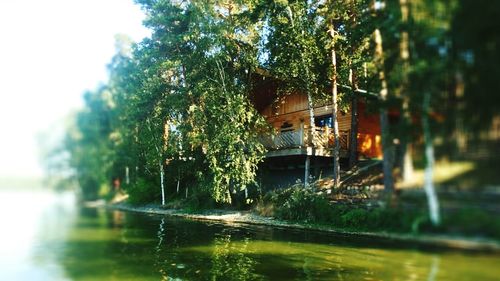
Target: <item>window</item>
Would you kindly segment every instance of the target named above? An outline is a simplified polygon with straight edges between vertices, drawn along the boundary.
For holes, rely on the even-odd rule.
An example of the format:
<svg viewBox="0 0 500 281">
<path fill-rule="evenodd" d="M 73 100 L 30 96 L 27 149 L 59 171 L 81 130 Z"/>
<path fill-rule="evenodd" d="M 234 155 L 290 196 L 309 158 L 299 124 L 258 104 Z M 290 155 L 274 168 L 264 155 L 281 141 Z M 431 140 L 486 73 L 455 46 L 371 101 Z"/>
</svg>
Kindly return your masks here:
<svg viewBox="0 0 500 281">
<path fill-rule="evenodd" d="M 333 124 L 332 117 L 331 115 L 323 115 L 325 116 L 316 117 L 315 120 L 315 126 L 320 127 L 326 127 L 333 128 Z"/>
<path fill-rule="evenodd" d="M 286 121 L 281 125 L 280 130 L 282 132 L 294 131 L 293 130 L 293 125 L 289 123 L 287 122 L 289 121 Z"/>
</svg>

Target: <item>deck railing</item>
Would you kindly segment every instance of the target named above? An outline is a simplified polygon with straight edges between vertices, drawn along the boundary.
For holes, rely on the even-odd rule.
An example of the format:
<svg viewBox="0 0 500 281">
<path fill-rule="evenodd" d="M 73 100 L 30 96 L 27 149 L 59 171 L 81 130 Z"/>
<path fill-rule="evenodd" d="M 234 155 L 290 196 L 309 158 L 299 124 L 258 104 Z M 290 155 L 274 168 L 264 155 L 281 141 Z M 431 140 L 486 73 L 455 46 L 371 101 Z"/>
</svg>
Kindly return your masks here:
<svg viewBox="0 0 500 281">
<path fill-rule="evenodd" d="M 284 149 L 291 148 L 297 148 L 303 146 L 303 139 L 302 132 L 298 131 L 290 131 L 286 132 L 282 132 L 274 135 L 265 136 L 261 138 L 264 145 L 267 149 L 274 150 Z"/>
<path fill-rule="evenodd" d="M 333 130 L 327 127 L 316 127 L 313 132 L 305 126 L 299 130 L 282 132 L 262 137 L 262 141 L 265 147 L 270 150 L 275 150 L 295 148 L 306 147 L 311 147 L 329 149 L 333 149 L 334 145 L 334 137 Z M 340 148 L 347 151 L 349 147 L 349 131 L 339 131 Z"/>
</svg>

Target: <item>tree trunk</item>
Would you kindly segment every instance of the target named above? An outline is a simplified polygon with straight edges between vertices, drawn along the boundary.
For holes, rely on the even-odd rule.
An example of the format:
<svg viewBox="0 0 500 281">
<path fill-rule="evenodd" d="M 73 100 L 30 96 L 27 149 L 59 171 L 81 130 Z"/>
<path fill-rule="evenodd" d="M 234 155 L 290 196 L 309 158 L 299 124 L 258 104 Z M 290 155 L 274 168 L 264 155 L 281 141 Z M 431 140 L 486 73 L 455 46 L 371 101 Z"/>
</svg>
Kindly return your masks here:
<svg viewBox="0 0 500 281">
<path fill-rule="evenodd" d="M 304 186 L 307 187 L 309 186 L 309 182 L 310 168 L 310 157 L 312 156 L 307 155 L 306 158 L 305 162 L 304 179 Z"/>
<path fill-rule="evenodd" d="M 127 166 L 126 165 L 125 172 L 125 179 L 126 185 L 129 185 L 130 183 L 129 171 L 129 167 Z"/>
<path fill-rule="evenodd" d="M 305 84 L 307 94 L 310 125 L 308 133 L 308 143 L 305 145 L 311 147 L 313 151 L 314 156 L 314 143 L 313 141 L 315 129 L 314 108 L 311 90 L 310 81 L 310 73 L 305 60 L 303 51 L 300 56 L 301 61 L 304 66 L 305 76 L 306 79 Z M 310 157 L 308 154 L 306 157 L 305 168 L 304 185 L 306 188 L 309 184 L 310 166 Z M 292 11 L 288 5 L 287 10 L 289 19 L 292 25 L 292 28 L 295 28 L 294 23 Z"/>
<path fill-rule="evenodd" d="M 379 97 L 383 104 L 380 110 L 381 139 L 383 152 L 383 162 L 384 184 L 384 190 L 387 192 L 392 193 L 394 189 L 394 182 L 392 173 L 394 156 L 394 148 L 390 137 L 389 124 L 386 106 L 385 103 L 387 100 L 388 90 L 387 85 L 387 81 L 385 77 L 382 38 L 381 34 L 379 29 L 376 29 L 374 33 L 376 47 L 375 54 L 375 60 L 379 73 L 379 79 L 381 84 L 380 97 Z"/>
<path fill-rule="evenodd" d="M 455 139 L 457 150 L 455 158 L 461 157 L 467 150 L 467 136 L 464 129 L 464 121 L 463 117 L 464 115 L 463 111 L 465 107 L 465 104 L 463 100 L 465 87 L 462 73 L 458 70 L 455 75 L 455 97 L 457 101 L 456 111 L 455 118 Z"/>
<path fill-rule="evenodd" d="M 413 147 L 409 140 L 408 141 L 408 137 L 404 136 L 406 137 L 402 138 L 401 145 L 401 154 L 400 167 L 401 171 L 402 181 L 407 183 L 412 181 L 414 176 L 414 172 L 413 159 L 412 153 L 413 151 Z"/>
<path fill-rule="evenodd" d="M 314 115 L 314 107 L 310 88 L 308 84 L 310 82 L 307 82 L 307 91 L 308 105 L 310 124 L 308 132 L 308 143 L 307 145 L 311 147 L 313 151 L 312 150 L 314 156 L 314 148 L 315 150 L 314 141 L 315 124 Z M 309 182 L 310 168 L 309 170 L 310 162 L 310 157 L 312 156 L 307 155 L 306 162 L 305 177 L 305 181 L 304 183 L 306 188 L 309 184 Z M 307 68 L 306 69 L 306 76 L 309 77 L 309 72 Z"/>
<path fill-rule="evenodd" d="M 438 200 L 434 186 L 433 182 L 434 170 L 434 147 L 433 147 L 431 131 L 429 121 L 430 97 L 430 93 L 428 91 L 424 95 L 423 104 L 422 125 L 424 137 L 425 157 L 425 166 L 424 183 L 424 187 L 428 202 L 429 209 L 430 219 L 433 225 L 439 225 L 440 221 Z"/>
<path fill-rule="evenodd" d="M 334 158 L 333 177 L 333 187 L 336 188 L 338 187 L 340 179 L 340 162 L 339 164 L 340 149 L 339 130 L 337 114 L 338 110 L 338 102 L 337 79 L 337 65 L 336 61 L 335 40 L 335 28 L 333 22 L 330 22 L 330 30 L 329 30 L 332 41 L 331 57 L 332 63 L 332 118 L 334 139 L 333 160 Z"/>
<path fill-rule="evenodd" d="M 403 78 L 399 91 L 402 96 L 402 117 L 401 121 L 404 132 L 401 138 L 401 157 L 399 163 L 403 182 L 409 182 L 413 177 L 413 164 L 412 153 L 411 138 L 407 135 L 410 131 L 409 128 L 411 125 L 411 117 L 409 105 L 410 101 L 410 98 L 408 90 L 409 86 L 408 74 L 409 68 L 409 35 L 408 31 L 409 13 L 409 0 L 399 0 L 401 13 L 402 17 L 401 20 L 403 24 L 403 31 L 401 32 L 400 47 L 400 58 L 402 62 L 402 74 Z"/>
<path fill-rule="evenodd" d="M 394 147 L 392 144 L 389 133 L 389 124 L 388 117 L 386 109 L 381 109 L 380 112 L 381 140 L 382 144 L 383 156 L 383 168 L 384 180 L 383 178 L 384 186 L 384 190 L 389 193 L 392 193 L 394 190 L 394 182 L 392 173 L 394 164 Z"/>
<path fill-rule="evenodd" d="M 354 36 L 354 32 L 357 28 L 357 18 L 356 13 L 355 0 L 350 0 L 350 14 L 349 18 L 350 24 L 350 42 L 349 47 L 350 53 L 349 66 L 350 70 L 349 75 L 349 81 L 351 88 L 351 121 L 349 147 L 348 169 L 351 169 L 355 166 L 358 160 L 358 143 L 357 139 L 358 133 L 358 96 L 356 92 L 357 88 L 356 77 L 356 72 L 352 64 L 352 61 L 355 56 L 355 49 L 357 49 L 359 44 Z"/>
<path fill-rule="evenodd" d="M 158 154 L 158 161 L 160 176 L 160 184 L 162 196 L 162 205 L 165 205 L 165 199 L 164 180 L 164 171 L 163 158 L 162 153 L 159 146 L 156 141 L 154 146 Z M 147 119 L 146 122 L 150 131 L 152 135 L 153 133 L 153 129 L 152 131 L 151 125 L 149 119 Z M 165 131 L 164 134 L 165 136 Z"/>
<path fill-rule="evenodd" d="M 162 205 L 165 205 L 165 198 L 164 181 L 164 168 L 161 158 L 159 161 L 160 179 L 161 186 L 162 200 Z"/>
<path fill-rule="evenodd" d="M 312 149 L 314 155 L 314 142 L 313 142 L 315 127 L 314 114 L 314 110 L 312 98 L 311 94 L 309 89 L 307 89 L 308 93 L 307 92 L 309 114 L 310 124 L 308 132 L 307 131 L 308 137 L 308 142 L 305 146 L 310 146 Z M 306 157 L 305 170 L 304 185 L 306 188 L 309 184 L 310 166 L 310 155 L 307 155 Z"/>
<path fill-rule="evenodd" d="M 354 81 L 354 72 L 351 68 L 351 77 L 350 81 L 352 98 L 351 99 L 351 127 L 350 131 L 349 152 L 349 162 L 348 160 L 349 169 L 353 168 L 357 162 L 358 158 L 358 153 L 357 148 L 358 144 L 357 140 L 358 130 L 358 98 Z"/>
</svg>

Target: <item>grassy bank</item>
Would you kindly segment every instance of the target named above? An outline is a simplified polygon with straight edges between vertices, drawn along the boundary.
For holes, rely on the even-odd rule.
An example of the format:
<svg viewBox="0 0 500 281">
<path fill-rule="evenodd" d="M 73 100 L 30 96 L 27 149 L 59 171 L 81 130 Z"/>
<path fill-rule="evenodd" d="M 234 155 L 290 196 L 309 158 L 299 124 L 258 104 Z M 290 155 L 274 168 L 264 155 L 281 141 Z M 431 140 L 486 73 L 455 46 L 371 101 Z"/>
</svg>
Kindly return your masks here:
<svg viewBox="0 0 500 281">
<path fill-rule="evenodd" d="M 442 234 L 463 237 L 495 239 L 500 242 L 500 221 L 495 214 L 487 210 L 480 208 L 469 198 L 469 202 L 461 201 L 462 207 L 453 209 L 449 207 L 449 199 L 443 197 L 442 221 L 439 226 L 434 226 L 430 223 L 424 195 L 420 193 L 412 194 L 408 193 L 397 197 L 386 198 L 374 197 L 369 200 L 340 202 L 332 203 L 324 195 L 316 193 L 312 190 L 299 187 L 292 187 L 287 189 L 272 191 L 266 194 L 254 209 L 258 214 L 291 221 L 320 224 L 351 231 L 390 232 L 416 235 L 421 234 Z"/>
<path fill-rule="evenodd" d="M 475 250 L 500 251 L 500 222 L 497 217 L 482 209 L 466 207 L 453 210 L 448 209 L 442 213 L 443 220 L 440 226 L 434 226 L 429 222 L 424 197 L 419 193 L 405 193 L 397 198 L 386 199 L 373 196 L 370 200 L 358 201 L 331 201 L 332 196 L 319 193 L 312 190 L 297 186 L 269 192 L 252 205 L 238 206 L 219 205 L 209 201 L 209 197 L 202 194 L 185 199 L 169 200 L 165 207 L 158 204 L 137 204 L 123 203 L 107 205 L 112 208 L 124 210 L 173 216 L 199 220 L 213 220 L 229 223 L 240 223 L 255 224 L 323 231 L 356 236 L 369 237 L 386 241 L 393 241 L 413 243 L 417 245 Z"/>
<path fill-rule="evenodd" d="M 285 220 L 267 216 L 262 216 L 251 210 L 245 211 L 215 209 L 209 210 L 201 210 L 195 211 L 191 209 L 170 209 L 157 205 L 138 206 L 125 203 L 114 204 L 106 205 L 106 207 L 115 210 L 119 210 L 169 216 L 202 221 L 215 221 L 233 226 L 240 224 L 263 225 L 274 227 L 299 229 L 307 231 L 320 231 L 349 236 L 351 239 L 362 238 L 387 244 L 397 243 L 398 245 L 410 247 L 420 247 L 438 249 L 455 249 L 471 251 L 482 251 L 500 253 L 500 242 L 493 240 L 468 237 L 419 233 L 420 234 L 383 231 L 367 231 L 357 230 L 353 228 L 339 228 L 327 223 L 308 222 L 303 220 L 299 221 Z"/>
</svg>

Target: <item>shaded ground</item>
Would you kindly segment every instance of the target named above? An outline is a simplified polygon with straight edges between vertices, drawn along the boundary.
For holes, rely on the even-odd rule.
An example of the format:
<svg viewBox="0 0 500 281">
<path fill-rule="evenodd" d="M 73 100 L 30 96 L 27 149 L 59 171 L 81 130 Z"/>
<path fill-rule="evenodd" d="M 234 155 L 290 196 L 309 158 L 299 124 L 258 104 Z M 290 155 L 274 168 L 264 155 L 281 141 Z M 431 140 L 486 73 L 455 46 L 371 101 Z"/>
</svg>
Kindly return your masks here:
<svg viewBox="0 0 500 281">
<path fill-rule="evenodd" d="M 500 167 L 500 160 L 489 159 L 482 161 L 469 161 L 453 162 L 441 161 L 436 164 L 435 171 L 435 183 L 442 212 L 455 212 L 463 210 L 480 210 L 493 215 L 500 215 L 500 176 L 495 168 Z M 343 171 L 341 175 L 341 185 L 337 190 L 329 191 L 333 184 L 331 178 L 325 178 L 316 182 L 316 187 L 326 193 L 333 203 L 348 203 L 376 205 L 383 195 L 383 184 L 382 163 L 378 160 L 366 160 L 361 162 L 348 172 Z M 397 182 L 395 195 L 398 200 L 407 207 L 420 207 L 426 205 L 426 197 L 423 188 L 423 168 L 416 167 L 413 180 L 408 183 Z"/>
</svg>

